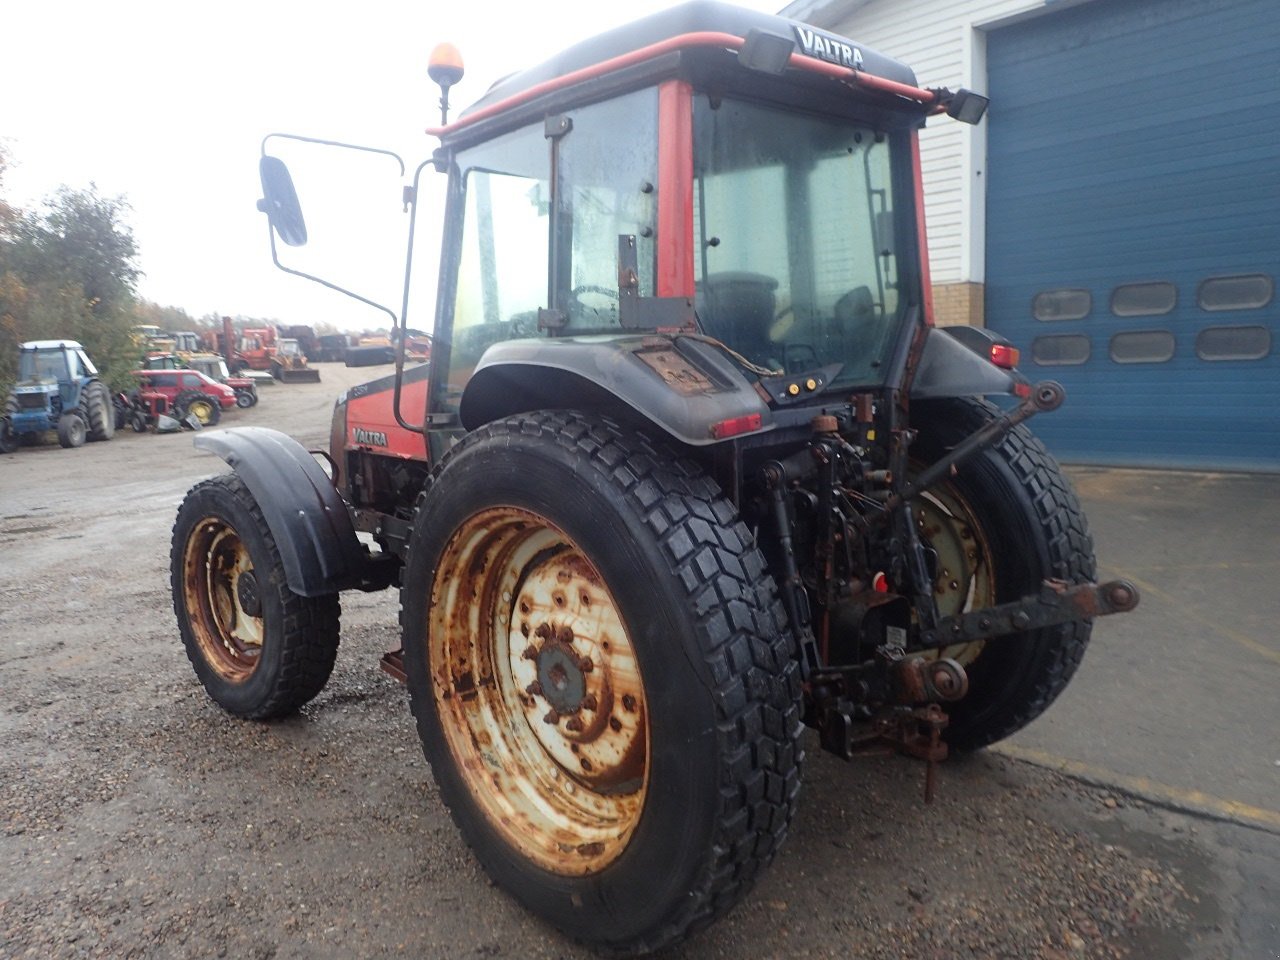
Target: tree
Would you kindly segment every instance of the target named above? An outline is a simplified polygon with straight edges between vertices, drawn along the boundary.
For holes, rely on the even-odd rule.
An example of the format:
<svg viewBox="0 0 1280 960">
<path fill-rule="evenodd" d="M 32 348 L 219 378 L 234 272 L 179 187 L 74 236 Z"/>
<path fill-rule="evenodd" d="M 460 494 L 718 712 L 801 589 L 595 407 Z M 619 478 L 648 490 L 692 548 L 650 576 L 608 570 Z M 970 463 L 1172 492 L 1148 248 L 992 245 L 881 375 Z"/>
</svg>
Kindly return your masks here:
<svg viewBox="0 0 1280 960">
<path fill-rule="evenodd" d="M 0 383 L 9 383 L 14 377 L 17 343 L 33 339 L 75 339 L 83 343 L 107 379 L 115 386 L 124 386 L 138 358 L 130 332 L 134 321 L 135 287 L 140 272 L 136 264 L 137 247 L 124 218 L 129 208 L 123 197 L 103 197 L 92 183 L 86 191 L 61 187 L 39 212 L 17 211 L 3 204 L 0 225 Z M 7 155 L 0 155 L 0 176 L 8 160 Z"/>
</svg>

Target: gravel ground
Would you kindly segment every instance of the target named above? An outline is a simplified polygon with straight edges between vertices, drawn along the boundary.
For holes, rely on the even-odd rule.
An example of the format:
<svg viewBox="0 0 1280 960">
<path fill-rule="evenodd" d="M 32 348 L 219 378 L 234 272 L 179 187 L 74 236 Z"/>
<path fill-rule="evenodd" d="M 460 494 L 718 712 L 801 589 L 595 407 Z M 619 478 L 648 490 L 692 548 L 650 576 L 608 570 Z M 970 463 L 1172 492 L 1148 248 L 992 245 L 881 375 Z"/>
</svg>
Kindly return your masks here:
<svg viewBox="0 0 1280 960">
<path fill-rule="evenodd" d="M 71 452 L 44 445 L 0 460 L 0 957 L 589 957 L 491 887 L 459 838 L 439 800 L 418 746 L 402 688 L 376 668 L 379 654 L 396 645 L 394 594 L 345 595 L 341 650 L 331 683 L 298 717 L 267 725 L 233 720 L 209 702 L 186 661 L 171 614 L 167 576 L 169 531 L 177 504 L 191 482 L 221 469 L 216 459 L 195 454 L 188 436 L 121 436 Z M 936 803 L 922 805 L 923 767 L 895 757 L 846 764 L 821 754 L 812 740 L 801 811 L 787 847 L 747 901 L 727 918 L 668 957 L 1042 958 L 1213 957 L 1233 955 L 1229 898 L 1233 878 L 1211 825 L 990 753 L 943 765 Z M 264 389 L 262 403 L 223 422 L 274 425 L 313 445 L 324 441 L 333 394 L 383 371 L 322 365 L 324 383 Z"/>
</svg>

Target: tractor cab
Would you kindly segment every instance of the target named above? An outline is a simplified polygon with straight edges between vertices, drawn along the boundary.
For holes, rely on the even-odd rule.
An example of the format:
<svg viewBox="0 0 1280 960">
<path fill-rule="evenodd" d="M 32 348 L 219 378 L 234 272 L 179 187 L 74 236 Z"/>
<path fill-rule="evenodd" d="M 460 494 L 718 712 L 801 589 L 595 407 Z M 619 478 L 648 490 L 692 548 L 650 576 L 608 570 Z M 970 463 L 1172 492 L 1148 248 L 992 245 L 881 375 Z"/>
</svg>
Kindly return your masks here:
<svg viewBox="0 0 1280 960">
<path fill-rule="evenodd" d="M 695 1 L 570 48 L 543 64 L 500 81 L 456 119 L 429 130 L 441 143 L 404 194 L 413 202 L 429 189 L 432 169 L 448 177 L 429 390 L 422 410 L 394 410 L 399 429 L 427 433 L 430 457 L 439 457 L 460 432 L 505 415 L 552 405 L 601 404 L 694 447 L 800 426 L 832 396 L 881 397 L 907 386 L 931 339 L 949 362 L 924 364 L 932 391 L 1016 392 L 1021 379 L 993 368 L 946 337 L 927 338 L 931 309 L 919 190 L 919 130 L 931 114 L 949 112 L 970 123 L 980 119 L 985 100 L 968 91 L 920 90 L 910 68 L 883 55 L 805 25 L 716 3 Z M 273 243 L 305 244 L 306 226 L 287 168 L 265 150 L 261 169 Z M 432 66 L 446 93 L 462 72 L 454 50 L 445 44 L 447 64 Z"/>
</svg>

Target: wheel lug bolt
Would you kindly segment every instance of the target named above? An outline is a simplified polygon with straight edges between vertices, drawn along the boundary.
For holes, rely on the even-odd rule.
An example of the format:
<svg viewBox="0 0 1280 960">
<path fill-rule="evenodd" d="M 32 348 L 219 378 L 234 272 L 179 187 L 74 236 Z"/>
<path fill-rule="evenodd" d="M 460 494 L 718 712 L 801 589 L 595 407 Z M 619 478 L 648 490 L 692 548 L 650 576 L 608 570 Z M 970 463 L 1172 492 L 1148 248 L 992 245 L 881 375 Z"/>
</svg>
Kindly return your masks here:
<svg viewBox="0 0 1280 960">
<path fill-rule="evenodd" d="M 598 706 L 597 699 L 594 694 L 589 694 L 581 701 L 580 708 L 586 710 L 593 711 L 597 710 Z"/>
<path fill-rule="evenodd" d="M 543 693 L 543 689 L 541 683 L 535 680 L 526 687 L 526 692 L 533 696 L 541 696 Z"/>
<path fill-rule="evenodd" d="M 556 710 L 552 709 L 543 717 L 543 722 L 554 725 L 559 722 L 560 716 Z"/>
<path fill-rule="evenodd" d="M 565 729 L 571 732 L 580 732 L 584 729 L 584 725 L 581 719 L 577 717 L 572 717 L 565 723 Z"/>
<path fill-rule="evenodd" d="M 537 627 L 534 632 L 537 637 L 545 640 L 550 638 L 552 633 L 552 628 L 548 623 L 544 622 Z"/>
<path fill-rule="evenodd" d="M 523 659 L 532 660 L 537 658 L 537 651 L 533 645 L 529 645 L 523 652 L 522 655 Z"/>
<path fill-rule="evenodd" d="M 572 642 L 574 638 L 572 630 L 568 625 L 562 625 L 559 630 L 558 638 L 561 643 L 568 644 Z"/>
<path fill-rule="evenodd" d="M 588 657 L 583 657 L 578 664 L 580 670 L 585 673 L 589 673 L 593 671 L 594 667 L 593 661 Z"/>
</svg>

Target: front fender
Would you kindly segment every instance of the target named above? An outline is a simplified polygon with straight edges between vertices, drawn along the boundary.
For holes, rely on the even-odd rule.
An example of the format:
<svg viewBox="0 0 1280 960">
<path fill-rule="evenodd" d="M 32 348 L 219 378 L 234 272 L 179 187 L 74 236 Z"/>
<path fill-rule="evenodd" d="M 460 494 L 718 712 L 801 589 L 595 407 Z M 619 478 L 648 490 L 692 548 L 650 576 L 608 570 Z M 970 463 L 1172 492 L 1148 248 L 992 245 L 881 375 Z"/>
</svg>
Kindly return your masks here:
<svg viewBox="0 0 1280 960">
<path fill-rule="evenodd" d="M 358 585 L 367 554 L 357 538 L 347 506 L 313 456 L 304 447 L 282 432 L 262 427 L 245 427 L 200 433 L 193 440 L 197 448 L 218 455 L 231 466 L 258 502 L 281 557 L 288 586 L 296 594 L 309 597 L 329 594 Z"/>
<path fill-rule="evenodd" d="M 531 339 L 500 342 L 486 350 L 466 387 L 459 405 L 460 422 L 469 430 L 502 417 L 537 409 L 598 409 L 606 403 L 621 404 L 638 419 L 652 423 L 686 445 L 701 446 L 717 442 L 712 428 L 725 421 L 758 416 L 753 434 L 774 429 L 773 413 L 751 383 L 716 349 L 691 337 L 640 336 Z"/>
</svg>

